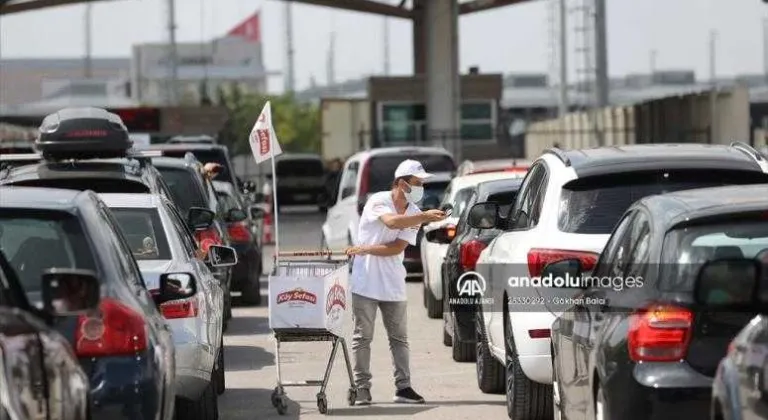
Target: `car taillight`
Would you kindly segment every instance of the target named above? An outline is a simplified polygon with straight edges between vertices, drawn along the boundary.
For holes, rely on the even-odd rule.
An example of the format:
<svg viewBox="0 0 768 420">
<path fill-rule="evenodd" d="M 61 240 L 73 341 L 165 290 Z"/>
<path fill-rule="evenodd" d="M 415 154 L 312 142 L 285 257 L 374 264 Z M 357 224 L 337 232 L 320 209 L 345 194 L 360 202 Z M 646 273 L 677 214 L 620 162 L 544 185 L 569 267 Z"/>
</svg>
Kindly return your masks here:
<svg viewBox="0 0 768 420">
<path fill-rule="evenodd" d="M 476 263 L 482 251 L 486 248 L 486 244 L 477 240 L 471 240 L 460 245 L 460 264 L 465 271 L 470 271 L 475 269 Z"/>
<path fill-rule="evenodd" d="M 247 226 L 246 222 L 236 222 L 228 225 L 228 233 L 231 239 L 236 242 L 251 242 L 251 233 Z"/>
<path fill-rule="evenodd" d="M 631 315 L 628 336 L 628 347 L 630 359 L 637 362 L 667 362 L 678 361 L 684 358 L 690 341 L 694 316 L 692 311 L 686 308 L 665 304 L 654 304 Z"/>
<path fill-rule="evenodd" d="M 531 329 L 533 330 L 528 330 L 529 337 L 533 339 L 546 338 L 550 338 L 551 336 L 551 330 L 549 329 Z"/>
<path fill-rule="evenodd" d="M 158 306 L 161 312 L 166 319 L 170 319 L 193 318 L 197 317 L 199 309 L 198 302 L 196 297 L 189 298 L 165 302 Z"/>
<path fill-rule="evenodd" d="M 196 231 L 195 234 L 196 238 L 201 249 L 206 253 L 211 245 L 222 245 L 222 240 L 218 232 L 213 226 L 205 230 Z"/>
<path fill-rule="evenodd" d="M 550 249 L 545 249 L 533 248 L 528 253 L 528 263 L 529 273 L 531 277 L 539 277 L 546 266 L 552 263 L 569 259 L 579 259 L 581 262 L 582 270 L 586 272 L 593 269 L 600 254 L 589 252 L 568 250 Z"/>
<path fill-rule="evenodd" d="M 444 227 L 446 234 L 446 238 L 450 240 L 451 240 L 455 237 L 456 233 L 456 226 L 454 225 L 448 225 Z"/>
<path fill-rule="evenodd" d="M 112 298 L 106 297 L 100 301 L 98 316 L 91 316 L 81 315 L 78 319 L 78 323 L 75 334 L 75 351 L 78 357 L 94 357 L 109 356 L 132 355 L 147 349 L 147 328 L 143 314 Z"/>
<path fill-rule="evenodd" d="M 370 167 L 371 165 L 367 163 L 362 163 L 363 167 L 360 184 L 360 188 L 358 192 L 358 214 L 361 216 L 363 211 L 369 190 L 370 186 L 369 182 L 370 174 Z"/>
</svg>

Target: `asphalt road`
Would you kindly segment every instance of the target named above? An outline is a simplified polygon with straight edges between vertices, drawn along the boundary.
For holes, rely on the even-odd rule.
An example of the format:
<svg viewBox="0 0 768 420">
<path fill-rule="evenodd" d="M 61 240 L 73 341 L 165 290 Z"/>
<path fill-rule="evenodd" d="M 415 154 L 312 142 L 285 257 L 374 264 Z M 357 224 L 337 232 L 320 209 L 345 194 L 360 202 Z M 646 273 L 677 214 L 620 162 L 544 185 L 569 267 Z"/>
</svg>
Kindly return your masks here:
<svg viewBox="0 0 768 420">
<path fill-rule="evenodd" d="M 390 355 L 384 328 L 379 317 L 372 349 L 373 405 L 349 407 L 346 400 L 349 384 L 341 351 L 337 355 L 327 392 L 328 412 L 325 416 L 318 412 L 316 404 L 317 387 L 287 388 L 288 412 L 281 417 L 271 405 L 270 396 L 276 382 L 274 341 L 269 330 L 267 307 L 235 307 L 225 339 L 225 358 L 227 390 L 219 399 L 220 416 L 223 420 L 282 419 L 318 419 L 328 417 L 358 418 L 362 419 L 383 418 L 389 419 L 414 418 L 450 420 L 488 418 L 503 419 L 507 417 L 503 395 L 485 395 L 479 391 L 476 384 L 474 363 L 456 363 L 452 359 L 448 348 L 442 345 L 442 320 L 429 320 L 422 305 L 421 283 L 408 283 L 409 304 L 408 325 L 410 335 L 412 380 L 414 388 L 427 399 L 426 405 L 404 405 L 392 403 L 394 388 Z M 330 343 L 285 343 L 281 345 L 281 371 L 284 380 L 321 379 L 330 353 Z M 319 246 L 323 216 L 310 210 L 287 208 L 280 218 L 280 248 L 285 251 L 315 249 Z M 265 261 L 271 266 L 272 247 L 266 249 Z M 351 322 L 347 322 L 347 340 L 350 340 Z M 262 294 L 266 295 L 266 279 Z"/>
</svg>

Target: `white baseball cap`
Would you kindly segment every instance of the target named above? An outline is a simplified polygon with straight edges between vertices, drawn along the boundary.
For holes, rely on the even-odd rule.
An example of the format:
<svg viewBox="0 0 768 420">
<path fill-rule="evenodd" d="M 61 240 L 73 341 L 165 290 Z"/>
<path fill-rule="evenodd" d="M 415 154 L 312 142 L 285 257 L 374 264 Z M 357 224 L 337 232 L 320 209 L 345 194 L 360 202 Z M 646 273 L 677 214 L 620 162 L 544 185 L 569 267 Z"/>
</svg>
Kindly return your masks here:
<svg viewBox="0 0 768 420">
<path fill-rule="evenodd" d="M 434 175 L 428 173 L 424 170 L 423 165 L 419 162 L 415 160 L 408 159 L 400 163 L 395 171 L 395 179 L 403 177 L 413 176 L 421 179 L 425 179 Z"/>
</svg>

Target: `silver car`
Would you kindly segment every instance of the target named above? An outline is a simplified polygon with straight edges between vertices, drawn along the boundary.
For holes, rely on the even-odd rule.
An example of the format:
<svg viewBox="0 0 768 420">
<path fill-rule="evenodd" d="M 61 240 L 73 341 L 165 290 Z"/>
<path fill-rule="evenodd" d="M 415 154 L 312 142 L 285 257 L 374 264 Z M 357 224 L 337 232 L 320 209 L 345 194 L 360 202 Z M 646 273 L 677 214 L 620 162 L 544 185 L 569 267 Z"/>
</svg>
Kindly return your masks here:
<svg viewBox="0 0 768 420">
<path fill-rule="evenodd" d="M 195 245 L 194 237 L 188 226 L 205 230 L 213 221 L 214 214 L 210 210 L 192 207 L 186 221 L 182 219 L 175 206 L 165 198 L 155 194 L 99 194 L 104 202 L 109 206 L 130 246 L 150 292 L 172 289 L 179 299 L 157 303 L 171 329 L 176 351 L 176 378 L 177 396 L 176 411 L 181 414 L 203 409 L 206 405 L 215 407 L 217 396 L 224 392 L 223 317 L 224 292 L 206 265 L 206 259 L 213 266 L 226 266 L 235 265 L 237 258 L 233 248 L 217 246 L 211 247 L 204 259 Z"/>
</svg>

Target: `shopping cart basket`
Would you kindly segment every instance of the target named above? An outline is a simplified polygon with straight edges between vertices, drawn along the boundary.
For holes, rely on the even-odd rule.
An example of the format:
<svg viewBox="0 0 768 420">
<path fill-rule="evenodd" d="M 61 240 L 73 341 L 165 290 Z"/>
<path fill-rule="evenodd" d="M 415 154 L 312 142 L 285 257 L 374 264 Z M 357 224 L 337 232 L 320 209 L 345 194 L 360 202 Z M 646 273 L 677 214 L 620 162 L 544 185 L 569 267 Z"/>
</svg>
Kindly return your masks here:
<svg viewBox="0 0 768 420">
<path fill-rule="evenodd" d="M 270 327 L 273 331 L 276 344 L 276 362 L 277 384 L 271 396 L 271 402 L 279 414 L 286 414 L 285 387 L 297 387 L 320 386 L 319 391 L 316 396 L 318 411 L 323 414 L 327 414 L 327 400 L 325 392 L 338 349 L 342 349 L 350 384 L 347 397 L 350 406 L 355 404 L 357 393 L 354 383 L 347 344 L 342 336 L 343 323 L 347 314 L 349 298 L 348 286 L 349 266 L 347 257 L 343 254 L 326 251 L 322 252 L 281 252 L 269 280 L 269 309 Z M 332 342 L 332 347 L 323 378 L 318 380 L 283 381 L 281 374 L 281 342 Z"/>
</svg>

